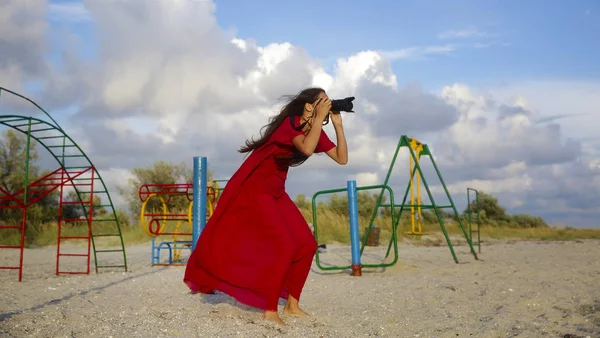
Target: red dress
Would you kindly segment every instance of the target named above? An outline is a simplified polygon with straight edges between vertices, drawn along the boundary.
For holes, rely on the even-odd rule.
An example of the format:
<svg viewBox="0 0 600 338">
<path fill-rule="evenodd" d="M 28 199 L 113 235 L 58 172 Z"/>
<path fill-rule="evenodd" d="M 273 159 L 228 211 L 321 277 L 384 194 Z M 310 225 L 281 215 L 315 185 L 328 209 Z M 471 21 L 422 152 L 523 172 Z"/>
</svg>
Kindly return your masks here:
<svg viewBox="0 0 600 338">
<path fill-rule="evenodd" d="M 304 218 L 285 190 L 285 183 L 289 166 L 280 166 L 276 160 L 276 155 L 290 155 L 294 149 L 292 139 L 303 132 L 293 129 L 287 118 L 265 144 L 252 152 L 228 182 L 223 191 L 214 213 L 208 221 L 199 238 L 196 248 L 192 253 L 186 267 L 184 281 L 193 292 L 211 293 L 216 290 L 223 292 L 235 298 L 240 302 L 260 309 L 276 311 L 279 297 L 287 298 L 289 294 L 299 300 L 318 245 Z M 329 152 L 335 145 L 322 130 L 315 153 Z M 299 117 L 294 119 L 298 126 Z"/>
</svg>

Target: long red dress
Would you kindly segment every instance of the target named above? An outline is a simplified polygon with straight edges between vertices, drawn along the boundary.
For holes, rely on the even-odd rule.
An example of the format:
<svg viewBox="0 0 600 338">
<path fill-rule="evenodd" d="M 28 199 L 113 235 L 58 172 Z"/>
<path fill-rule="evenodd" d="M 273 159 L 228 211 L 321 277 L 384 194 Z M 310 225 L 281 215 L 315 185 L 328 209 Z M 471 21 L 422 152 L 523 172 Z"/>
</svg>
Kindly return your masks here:
<svg viewBox="0 0 600 338">
<path fill-rule="evenodd" d="M 299 300 L 318 245 L 304 218 L 285 190 L 285 184 L 289 166 L 281 166 L 276 160 L 277 155 L 290 155 L 294 149 L 292 139 L 303 133 L 294 129 L 287 118 L 265 144 L 252 152 L 228 182 L 223 191 L 214 213 L 208 221 L 199 238 L 196 248 L 192 253 L 187 264 L 184 281 L 193 292 L 211 293 L 217 290 L 236 298 L 241 303 L 264 310 L 276 311 L 279 297 L 287 298 L 289 294 Z M 322 130 L 315 153 L 326 152 L 336 146 Z M 295 122 L 298 126 L 299 117 L 295 117 Z"/>
</svg>

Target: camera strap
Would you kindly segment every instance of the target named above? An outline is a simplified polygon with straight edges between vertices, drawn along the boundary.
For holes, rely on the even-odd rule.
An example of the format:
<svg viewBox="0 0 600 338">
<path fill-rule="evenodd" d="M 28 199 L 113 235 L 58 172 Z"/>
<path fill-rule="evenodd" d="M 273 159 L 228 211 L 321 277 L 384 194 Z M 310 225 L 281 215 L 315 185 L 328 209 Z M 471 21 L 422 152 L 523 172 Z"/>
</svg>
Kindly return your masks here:
<svg viewBox="0 0 600 338">
<path fill-rule="evenodd" d="M 294 124 L 294 116 L 290 116 L 290 123 L 293 129 L 294 129 L 297 131 L 302 131 L 308 122 L 309 121 L 306 121 L 303 123 L 298 127 L 297 128 Z M 322 99 L 319 99 L 316 104 L 315 107 L 315 108 L 321 103 Z M 315 112 L 313 109 L 313 117 L 315 113 Z"/>
<path fill-rule="evenodd" d="M 303 122 L 299 127 L 296 127 L 294 123 L 294 117 L 296 116 L 290 116 L 289 119 L 291 125 L 293 129 L 295 129 L 297 131 L 302 131 L 308 122 L 308 121 Z"/>
</svg>

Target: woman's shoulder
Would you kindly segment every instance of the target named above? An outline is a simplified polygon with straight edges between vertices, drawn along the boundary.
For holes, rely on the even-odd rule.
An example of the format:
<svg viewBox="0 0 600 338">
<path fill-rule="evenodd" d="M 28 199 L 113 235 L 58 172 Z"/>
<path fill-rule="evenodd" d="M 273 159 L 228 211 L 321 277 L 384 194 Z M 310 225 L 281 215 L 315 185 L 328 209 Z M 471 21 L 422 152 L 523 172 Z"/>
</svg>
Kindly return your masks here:
<svg viewBox="0 0 600 338">
<path fill-rule="evenodd" d="M 296 116 L 292 117 L 286 117 L 281 124 L 275 131 L 273 136 L 280 140 L 285 141 L 290 140 L 299 135 L 303 135 L 303 132 L 294 128 L 294 126 L 298 126 L 300 121 L 299 117 Z"/>
</svg>

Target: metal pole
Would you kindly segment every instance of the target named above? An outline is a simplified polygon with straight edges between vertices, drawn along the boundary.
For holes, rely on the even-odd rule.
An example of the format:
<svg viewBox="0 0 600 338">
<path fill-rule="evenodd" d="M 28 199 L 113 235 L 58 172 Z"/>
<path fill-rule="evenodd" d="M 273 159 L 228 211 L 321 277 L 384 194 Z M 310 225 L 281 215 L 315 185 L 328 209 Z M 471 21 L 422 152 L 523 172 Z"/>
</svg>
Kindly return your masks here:
<svg viewBox="0 0 600 338">
<path fill-rule="evenodd" d="M 194 169 L 193 174 L 194 183 L 193 188 L 193 215 L 192 238 L 192 250 L 195 250 L 200 234 L 206 224 L 206 216 L 207 198 L 206 194 L 207 190 L 207 157 L 194 157 L 193 162 Z"/>
<path fill-rule="evenodd" d="M 360 257 L 360 244 L 359 235 L 358 220 L 357 193 L 356 180 L 349 180 L 347 183 L 347 188 L 349 207 L 350 229 L 351 244 L 352 256 L 352 276 L 362 276 Z"/>
<path fill-rule="evenodd" d="M 25 169 L 24 186 L 23 203 L 26 207 L 27 203 L 28 188 L 29 182 L 29 176 L 30 156 L 31 134 L 31 118 L 29 118 L 28 121 L 27 137 L 26 146 L 26 158 Z"/>
</svg>

